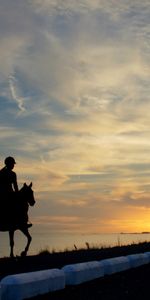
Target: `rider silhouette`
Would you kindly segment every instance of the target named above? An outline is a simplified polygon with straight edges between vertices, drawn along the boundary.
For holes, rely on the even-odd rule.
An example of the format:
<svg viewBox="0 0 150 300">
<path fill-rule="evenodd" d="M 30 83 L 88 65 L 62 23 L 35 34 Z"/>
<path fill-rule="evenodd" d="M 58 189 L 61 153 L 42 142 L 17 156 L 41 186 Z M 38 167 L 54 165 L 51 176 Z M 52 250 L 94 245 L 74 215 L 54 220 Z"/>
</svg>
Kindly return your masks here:
<svg viewBox="0 0 150 300">
<path fill-rule="evenodd" d="M 11 223 L 11 215 L 14 204 L 15 195 L 18 191 L 17 177 L 15 172 L 11 170 L 13 170 L 14 166 L 16 163 L 14 158 L 10 156 L 8 156 L 4 161 L 5 165 L 0 171 L 0 212 L 1 224 L 5 225 L 4 226 L 4 227 L 10 223 Z"/>
<path fill-rule="evenodd" d="M 0 171 L 0 220 L 1 222 L 4 226 L 5 228 L 5 225 L 11 224 L 12 214 L 12 212 L 16 206 L 16 195 L 18 192 L 17 176 L 15 172 L 13 171 L 12 171 L 16 163 L 14 158 L 10 156 L 4 160 L 5 165 Z M 27 228 L 32 226 L 31 222 L 30 224 L 26 223 Z"/>
<path fill-rule="evenodd" d="M 11 198 L 11 194 L 15 192 L 18 192 L 18 188 L 16 172 L 12 171 L 16 163 L 14 158 L 10 156 L 6 158 L 4 162 L 5 164 L 5 165 L 0 171 L 0 194 L 3 194 L 4 197 L 10 195 Z"/>
</svg>

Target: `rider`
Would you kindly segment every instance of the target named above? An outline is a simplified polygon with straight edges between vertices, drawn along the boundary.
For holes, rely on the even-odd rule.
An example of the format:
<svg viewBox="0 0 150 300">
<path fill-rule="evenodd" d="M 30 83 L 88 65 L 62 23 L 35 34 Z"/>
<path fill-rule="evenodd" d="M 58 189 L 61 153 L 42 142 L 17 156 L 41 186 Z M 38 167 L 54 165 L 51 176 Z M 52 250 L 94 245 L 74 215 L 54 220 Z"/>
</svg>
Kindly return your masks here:
<svg viewBox="0 0 150 300">
<path fill-rule="evenodd" d="M 4 160 L 5 165 L 0 171 L 0 197 L 2 200 L 0 201 L 1 213 L 2 214 L 1 219 L 3 219 L 3 223 L 11 222 L 11 208 L 12 210 L 15 202 L 12 200 L 15 200 L 15 194 L 18 193 L 18 189 L 17 176 L 13 169 L 16 163 L 14 158 L 10 156 Z M 26 223 L 27 227 L 31 227 L 33 225 Z M 7 220 L 5 219 L 6 217 L 7 215 Z M 9 212 L 8 210 L 9 208 Z M 8 220 L 9 218 L 9 222 Z"/>
<path fill-rule="evenodd" d="M 14 158 L 10 156 L 6 158 L 4 162 L 5 164 L 5 165 L 0 171 L 0 193 L 2 193 L 4 195 L 10 195 L 15 192 L 18 192 L 18 188 L 17 179 L 16 173 L 13 171 L 14 166 L 16 163 Z"/>
<path fill-rule="evenodd" d="M 6 157 L 6 159 L 4 161 L 5 166 L 0 170 L 0 224 L 1 226 L 0 227 L 5 228 L 11 223 L 11 215 L 14 203 L 15 197 L 15 195 L 18 191 L 17 177 L 15 172 L 13 171 L 12 171 L 16 162 L 15 163 L 15 159 L 13 157 L 9 156 L 10 157 Z"/>
</svg>

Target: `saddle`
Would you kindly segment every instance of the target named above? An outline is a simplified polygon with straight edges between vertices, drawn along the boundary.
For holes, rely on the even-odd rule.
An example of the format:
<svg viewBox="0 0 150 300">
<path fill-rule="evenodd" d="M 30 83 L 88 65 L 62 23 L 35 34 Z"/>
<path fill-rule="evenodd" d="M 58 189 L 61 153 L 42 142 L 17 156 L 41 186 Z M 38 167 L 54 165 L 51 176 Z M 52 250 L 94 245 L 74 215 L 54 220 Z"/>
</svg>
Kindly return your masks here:
<svg viewBox="0 0 150 300">
<path fill-rule="evenodd" d="M 22 209 L 21 204 L 21 199 L 18 199 L 18 197 L 17 193 L 14 192 L 6 195 L 2 197 L 3 201 L 1 199 L 0 208 L 0 231 L 6 231 L 19 229 L 21 226 L 25 226 L 26 223 L 27 225 L 28 219 L 28 215 L 27 210 Z"/>
</svg>

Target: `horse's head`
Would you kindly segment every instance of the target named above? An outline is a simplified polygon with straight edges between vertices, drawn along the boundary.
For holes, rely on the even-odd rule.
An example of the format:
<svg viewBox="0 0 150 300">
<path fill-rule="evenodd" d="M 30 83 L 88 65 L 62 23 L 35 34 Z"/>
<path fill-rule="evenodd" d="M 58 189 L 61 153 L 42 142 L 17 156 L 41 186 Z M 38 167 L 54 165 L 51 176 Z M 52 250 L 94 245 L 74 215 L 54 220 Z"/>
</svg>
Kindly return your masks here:
<svg viewBox="0 0 150 300">
<path fill-rule="evenodd" d="M 28 186 L 25 182 L 21 190 L 23 192 L 26 199 L 29 205 L 32 206 L 35 204 L 34 194 L 32 188 L 32 181 Z"/>
</svg>

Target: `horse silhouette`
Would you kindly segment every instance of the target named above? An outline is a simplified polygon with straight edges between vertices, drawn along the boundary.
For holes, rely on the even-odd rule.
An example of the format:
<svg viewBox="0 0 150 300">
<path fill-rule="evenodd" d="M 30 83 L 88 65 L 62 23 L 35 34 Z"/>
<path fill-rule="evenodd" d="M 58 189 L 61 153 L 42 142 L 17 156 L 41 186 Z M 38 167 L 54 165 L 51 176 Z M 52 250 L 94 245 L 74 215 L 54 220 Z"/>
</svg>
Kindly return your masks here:
<svg viewBox="0 0 150 300">
<path fill-rule="evenodd" d="M 10 247 L 10 257 L 14 257 L 14 233 L 16 230 L 20 230 L 27 238 L 27 243 L 25 247 L 24 251 L 21 252 L 21 256 L 26 256 L 29 249 L 29 248 L 32 238 L 28 230 L 28 228 L 32 226 L 32 224 L 27 224 L 28 220 L 28 212 L 29 206 L 33 206 L 35 203 L 34 194 L 32 188 L 32 184 L 31 182 L 29 186 L 25 183 L 21 189 L 18 192 L 13 194 L 13 199 L 9 199 L 14 201 L 9 201 L 9 207 L 6 207 L 8 205 L 6 200 L 4 212 L 2 208 L 3 215 L 1 216 L 0 223 L 0 231 L 8 231 L 9 233 Z"/>
</svg>

